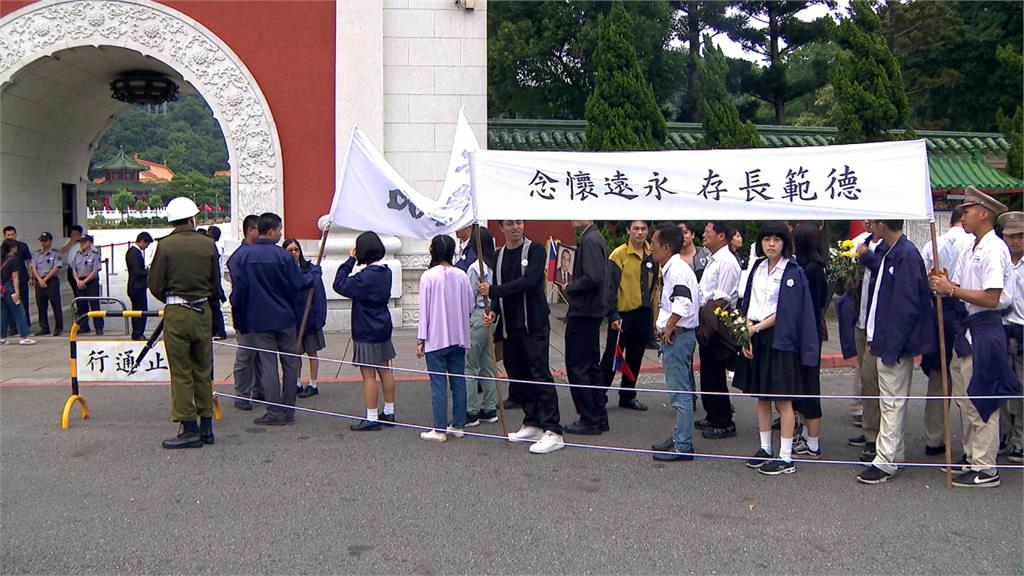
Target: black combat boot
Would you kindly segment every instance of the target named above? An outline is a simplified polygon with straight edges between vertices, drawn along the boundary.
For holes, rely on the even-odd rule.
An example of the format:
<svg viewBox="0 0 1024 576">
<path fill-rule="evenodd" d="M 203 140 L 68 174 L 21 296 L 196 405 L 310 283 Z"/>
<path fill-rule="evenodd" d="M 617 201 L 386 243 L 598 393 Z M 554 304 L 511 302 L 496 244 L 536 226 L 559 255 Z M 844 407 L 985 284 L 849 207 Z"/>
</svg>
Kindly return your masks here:
<svg viewBox="0 0 1024 576">
<path fill-rule="evenodd" d="M 181 423 L 181 429 L 177 436 L 165 439 L 162 444 L 163 447 L 168 449 L 189 448 L 197 448 L 203 446 L 203 440 L 200 434 L 199 429 L 195 421 L 186 421 Z"/>
</svg>

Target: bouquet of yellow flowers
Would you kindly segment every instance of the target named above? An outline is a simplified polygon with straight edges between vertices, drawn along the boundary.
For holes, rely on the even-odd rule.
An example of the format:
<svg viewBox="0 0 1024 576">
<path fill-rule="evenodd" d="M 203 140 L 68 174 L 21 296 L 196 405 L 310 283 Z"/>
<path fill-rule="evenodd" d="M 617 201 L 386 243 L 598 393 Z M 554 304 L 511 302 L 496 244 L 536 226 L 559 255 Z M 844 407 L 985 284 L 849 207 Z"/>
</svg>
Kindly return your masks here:
<svg viewBox="0 0 1024 576">
<path fill-rule="evenodd" d="M 829 258 L 826 271 L 827 279 L 830 284 L 837 287 L 839 291 L 844 291 L 849 281 L 856 279 L 859 267 L 859 261 L 855 244 L 852 240 L 842 240 L 833 248 L 829 248 Z"/>
<path fill-rule="evenodd" d="M 740 314 L 739 310 L 730 310 L 720 307 L 715 307 L 714 312 L 715 316 L 719 318 L 723 325 L 725 326 L 741 348 L 746 347 L 750 342 L 751 336 L 747 328 L 747 319 Z"/>
</svg>

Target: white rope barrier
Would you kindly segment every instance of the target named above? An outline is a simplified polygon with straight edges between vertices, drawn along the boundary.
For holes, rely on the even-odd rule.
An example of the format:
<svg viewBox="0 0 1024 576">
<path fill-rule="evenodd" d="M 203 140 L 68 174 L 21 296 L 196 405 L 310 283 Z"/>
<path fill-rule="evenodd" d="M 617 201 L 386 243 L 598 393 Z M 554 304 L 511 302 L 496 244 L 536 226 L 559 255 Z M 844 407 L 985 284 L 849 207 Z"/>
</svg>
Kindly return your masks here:
<svg viewBox="0 0 1024 576">
<path fill-rule="evenodd" d="M 766 393 L 750 394 L 743 392 L 684 391 L 655 388 L 637 388 L 629 389 L 635 392 L 669 394 L 682 394 L 739 397 L 767 399 L 777 398 L 783 400 L 814 398 L 836 400 L 861 400 L 870 399 L 905 400 L 1001 400 L 1024 399 L 1024 395 L 1008 396 L 981 395 L 977 396 L 938 396 L 916 395 L 893 396 L 802 394 L 776 394 Z M 429 376 L 433 375 L 471 377 L 478 380 L 552 386 L 568 388 L 577 388 L 607 390 L 613 390 L 608 386 L 537 381 L 458 374 L 421 369 L 396 367 L 388 365 L 380 365 L 341 360 L 320 356 L 318 361 L 348 366 L 381 369 Z M 224 341 L 213 341 L 215 345 L 301 358 L 306 356 L 299 354 L 229 343 Z"/>
<path fill-rule="evenodd" d="M 254 404 L 312 414 L 350 420 L 365 420 L 365 417 L 296 406 L 292 406 L 215 391 L 214 395 L 232 399 L 249 401 Z M 630 454 L 647 455 L 663 454 L 663 452 L 648 449 L 564 442 L 566 447 Z M 767 461 L 775 458 L 756 458 L 747 456 L 691 452 L 680 452 L 680 454 L 706 459 L 729 460 L 760 460 Z M 463 430 L 460 435 L 468 437 L 517 443 L 530 443 L 530 441 L 515 441 L 503 436 Z M 866 466 L 868 463 L 857 461 L 818 459 L 793 459 L 801 463 Z M 396 421 L 394 422 L 379 422 L 383 425 L 423 431 L 438 430 L 432 426 L 426 426 Z M 901 468 L 945 468 L 945 463 L 900 462 L 896 465 Z M 1024 464 L 997 464 L 996 468 L 1011 470 L 1024 470 Z"/>
</svg>

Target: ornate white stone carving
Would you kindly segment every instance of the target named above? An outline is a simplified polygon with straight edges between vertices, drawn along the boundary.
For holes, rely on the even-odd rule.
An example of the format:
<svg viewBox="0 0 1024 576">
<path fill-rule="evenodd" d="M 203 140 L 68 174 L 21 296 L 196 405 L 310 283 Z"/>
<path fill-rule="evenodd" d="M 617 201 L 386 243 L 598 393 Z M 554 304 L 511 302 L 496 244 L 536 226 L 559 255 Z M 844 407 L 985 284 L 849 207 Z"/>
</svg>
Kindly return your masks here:
<svg viewBox="0 0 1024 576">
<path fill-rule="evenodd" d="M 400 254 L 398 258 L 404 270 L 417 270 L 421 271 L 427 269 L 430 262 L 430 258 L 429 254 L 419 253 L 411 253 L 409 254 Z M 419 273 L 416 277 L 418 281 Z"/>
<path fill-rule="evenodd" d="M 282 153 L 271 111 L 257 83 L 244 64 L 228 46 L 209 30 L 184 14 L 150 0 L 43 0 L 13 12 L 0 20 L 0 86 L 10 81 L 19 70 L 33 61 L 70 48 L 109 45 L 133 50 L 161 61 L 178 71 L 207 101 L 220 123 L 226 139 L 231 172 L 232 216 L 270 211 L 283 214 L 282 184 L 283 180 Z M 238 227 L 239 217 L 232 217 L 232 228 Z"/>
</svg>

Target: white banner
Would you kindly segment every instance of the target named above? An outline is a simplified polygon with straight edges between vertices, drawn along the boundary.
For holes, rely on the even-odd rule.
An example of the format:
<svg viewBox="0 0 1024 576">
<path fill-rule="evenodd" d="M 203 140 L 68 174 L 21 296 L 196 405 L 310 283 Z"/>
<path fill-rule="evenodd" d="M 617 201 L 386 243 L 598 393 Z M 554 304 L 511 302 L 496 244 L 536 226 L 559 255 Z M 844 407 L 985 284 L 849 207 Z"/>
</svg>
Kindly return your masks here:
<svg viewBox="0 0 1024 576">
<path fill-rule="evenodd" d="M 150 350 L 135 373 L 129 376 L 129 371 L 146 343 L 141 341 L 111 341 L 91 340 L 78 342 L 77 351 L 78 381 L 131 381 L 164 382 L 170 381 L 169 371 L 163 340 L 158 340 Z"/>
<path fill-rule="evenodd" d="M 612 220 L 647 219 L 685 220 L 862 219 L 929 219 L 933 211 L 925 140 L 910 141 L 813 147 L 691 151 L 586 153 L 553 152 L 479 151 L 471 153 L 472 182 L 480 219 L 566 220 L 577 219 Z"/>
<path fill-rule="evenodd" d="M 451 234 L 475 221 L 470 190 L 469 155 L 480 147 L 461 110 L 445 181 L 439 198 L 434 200 L 414 190 L 384 158 L 357 126 L 353 131 L 341 178 L 332 203 L 331 212 L 332 224 L 358 230 L 366 230 L 420 239 L 428 239 L 440 234 Z"/>
</svg>

